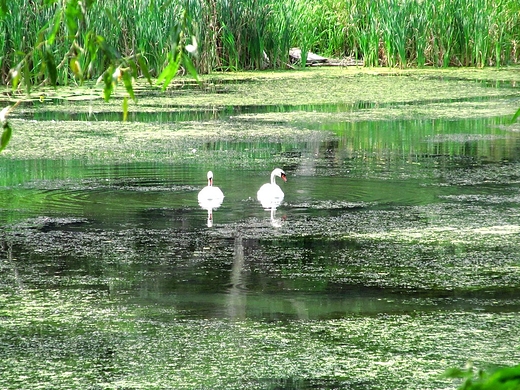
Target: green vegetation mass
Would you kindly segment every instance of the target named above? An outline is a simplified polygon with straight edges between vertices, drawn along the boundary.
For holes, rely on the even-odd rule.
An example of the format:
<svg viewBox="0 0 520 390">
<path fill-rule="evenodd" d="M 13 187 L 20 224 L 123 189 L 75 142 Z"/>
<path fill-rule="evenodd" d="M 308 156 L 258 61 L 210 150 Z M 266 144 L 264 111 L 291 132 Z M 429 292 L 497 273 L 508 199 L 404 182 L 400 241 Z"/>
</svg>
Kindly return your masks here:
<svg viewBox="0 0 520 390">
<path fill-rule="evenodd" d="M 351 56 L 364 61 L 366 66 L 498 66 L 518 62 L 520 58 L 520 3 L 516 0 L 491 1 L 487 0 L 347 0 L 287 0 L 283 1 L 265 0 L 147 1 L 131 2 L 119 0 L 77 2 L 69 0 L 34 2 L 3 0 L 0 24 L 0 68 L 1 82 L 11 82 L 10 72 L 22 63 L 26 55 L 39 47 L 28 60 L 27 70 L 37 82 L 49 77 L 62 84 L 81 72 L 84 77 L 97 77 L 106 70 L 107 57 L 138 58 L 147 66 L 150 76 L 158 76 L 167 64 L 171 62 L 179 44 L 190 45 L 197 71 L 253 69 L 264 67 L 279 68 L 287 66 L 289 47 L 301 47 L 304 53 L 310 50 L 326 56 L 340 57 Z M 100 46 L 104 55 L 93 55 Z"/>
</svg>

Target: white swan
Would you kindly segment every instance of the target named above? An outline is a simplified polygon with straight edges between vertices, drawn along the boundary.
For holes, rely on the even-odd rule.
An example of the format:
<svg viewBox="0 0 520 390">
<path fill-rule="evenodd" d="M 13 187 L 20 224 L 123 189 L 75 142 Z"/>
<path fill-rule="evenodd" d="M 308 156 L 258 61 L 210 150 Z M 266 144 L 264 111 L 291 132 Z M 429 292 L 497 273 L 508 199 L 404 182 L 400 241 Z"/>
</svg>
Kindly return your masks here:
<svg viewBox="0 0 520 390">
<path fill-rule="evenodd" d="M 222 204 L 224 197 L 223 193 L 219 187 L 213 186 L 213 175 L 212 171 L 208 171 L 207 176 L 208 181 L 208 185 L 203 188 L 198 194 L 198 202 L 200 207 L 208 211 L 207 227 L 211 227 L 213 224 L 213 220 L 212 211 L 217 208 Z"/>
<path fill-rule="evenodd" d="M 260 188 L 257 193 L 257 198 L 260 202 L 264 208 L 276 208 L 283 202 L 284 194 L 280 187 L 275 183 L 275 177 L 280 177 L 284 181 L 288 181 L 285 172 L 279 168 L 275 168 L 271 173 L 271 182 L 263 184 Z"/>
</svg>

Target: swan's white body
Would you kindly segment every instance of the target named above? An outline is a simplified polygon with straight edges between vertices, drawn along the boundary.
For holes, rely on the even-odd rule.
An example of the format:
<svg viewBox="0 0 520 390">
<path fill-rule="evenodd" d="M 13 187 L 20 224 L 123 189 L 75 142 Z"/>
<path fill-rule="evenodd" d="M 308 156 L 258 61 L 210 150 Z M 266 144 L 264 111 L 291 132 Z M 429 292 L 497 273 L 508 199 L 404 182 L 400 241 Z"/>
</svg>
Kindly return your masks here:
<svg viewBox="0 0 520 390">
<path fill-rule="evenodd" d="M 272 171 L 271 176 L 271 182 L 263 184 L 260 188 L 257 193 L 257 198 L 260 202 L 264 208 L 276 208 L 283 202 L 284 194 L 280 187 L 276 184 L 275 179 L 277 177 L 281 177 L 283 181 L 287 181 L 285 172 L 279 168 L 277 168 Z"/>
<path fill-rule="evenodd" d="M 223 203 L 224 195 L 220 188 L 213 186 L 213 175 L 212 171 L 208 171 L 207 176 L 208 181 L 208 185 L 203 188 L 198 194 L 198 202 L 200 207 L 208 211 L 208 215 L 207 226 L 210 227 L 213 225 L 212 211 L 217 208 Z"/>
<path fill-rule="evenodd" d="M 198 198 L 199 204 L 206 204 L 210 205 L 218 203 L 218 206 L 212 207 L 214 208 L 218 207 L 222 202 L 224 197 L 223 193 L 219 187 L 213 186 L 213 175 L 212 171 L 208 171 L 207 176 L 208 181 L 208 185 L 203 188 L 198 194 Z"/>
</svg>

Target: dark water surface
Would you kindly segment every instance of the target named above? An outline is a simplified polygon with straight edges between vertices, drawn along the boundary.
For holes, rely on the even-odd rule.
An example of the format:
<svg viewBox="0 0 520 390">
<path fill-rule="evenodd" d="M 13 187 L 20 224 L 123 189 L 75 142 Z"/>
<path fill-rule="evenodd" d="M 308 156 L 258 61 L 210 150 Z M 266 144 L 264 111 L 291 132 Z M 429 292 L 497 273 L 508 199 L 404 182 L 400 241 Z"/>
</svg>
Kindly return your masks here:
<svg viewBox="0 0 520 390">
<path fill-rule="evenodd" d="M 165 158 L 162 150 L 147 160 L 119 162 L 83 158 L 41 159 L 11 159 L 0 156 L 0 365 L 0 388 L 182 389 L 250 388 L 255 389 L 454 389 L 457 384 L 440 376 L 449 367 L 462 367 L 469 361 L 481 368 L 519 363 L 520 351 L 520 133 L 509 129 L 505 116 L 461 119 L 359 120 L 307 120 L 287 125 L 287 132 L 318 131 L 313 137 L 249 139 L 247 134 L 224 140 L 183 140 L 181 158 Z M 256 192 L 277 165 L 287 172 L 284 203 L 275 211 L 264 210 L 256 198 Z M 197 204 L 197 193 L 206 183 L 206 171 L 211 169 L 226 199 L 213 213 L 212 226 L 208 228 L 208 213 Z M 228 110 L 208 126 L 251 122 L 251 117 L 233 117 L 247 109 Z M 267 130 L 273 124 L 270 119 L 262 122 Z M 271 112 L 291 112 L 289 106 Z"/>
</svg>

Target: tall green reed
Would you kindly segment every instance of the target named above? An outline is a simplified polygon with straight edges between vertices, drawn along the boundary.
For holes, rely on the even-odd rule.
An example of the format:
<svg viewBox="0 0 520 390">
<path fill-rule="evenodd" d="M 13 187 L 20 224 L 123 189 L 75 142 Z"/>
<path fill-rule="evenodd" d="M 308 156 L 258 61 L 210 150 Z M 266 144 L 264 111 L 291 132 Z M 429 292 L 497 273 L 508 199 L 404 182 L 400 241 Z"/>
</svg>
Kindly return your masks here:
<svg viewBox="0 0 520 390">
<path fill-rule="evenodd" d="M 104 36 L 113 56 L 138 57 L 147 64 L 151 76 L 158 76 L 171 59 L 171 53 L 178 49 L 179 39 L 187 43 L 197 42 L 198 50 L 193 59 L 198 71 L 256 69 L 265 67 L 280 68 L 287 67 L 289 47 L 300 47 L 304 55 L 309 51 L 334 57 L 353 56 L 363 60 L 366 66 L 500 66 L 520 62 L 520 2 L 516 0 L 237 0 L 145 0 L 141 1 L 108 0 L 94 2 L 78 29 L 79 39 L 86 51 L 74 53 L 87 77 L 97 77 L 105 70 L 106 64 L 100 56 L 92 55 L 98 34 Z M 13 0 L 9 2 L 9 14 L 0 20 L 0 73 L 3 83 L 8 81 L 8 72 L 22 62 L 23 55 L 42 42 L 42 32 L 52 28 L 53 5 L 44 7 L 43 3 Z M 65 34 L 58 34 L 59 38 L 53 45 L 35 53 L 23 71 L 30 73 L 36 83 L 45 80 L 49 71 L 42 56 L 51 54 L 56 60 L 58 84 L 66 84 L 73 76 L 66 60 L 73 39 Z"/>
</svg>

